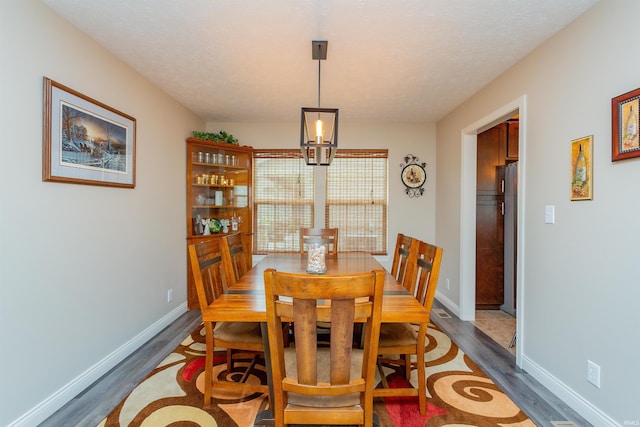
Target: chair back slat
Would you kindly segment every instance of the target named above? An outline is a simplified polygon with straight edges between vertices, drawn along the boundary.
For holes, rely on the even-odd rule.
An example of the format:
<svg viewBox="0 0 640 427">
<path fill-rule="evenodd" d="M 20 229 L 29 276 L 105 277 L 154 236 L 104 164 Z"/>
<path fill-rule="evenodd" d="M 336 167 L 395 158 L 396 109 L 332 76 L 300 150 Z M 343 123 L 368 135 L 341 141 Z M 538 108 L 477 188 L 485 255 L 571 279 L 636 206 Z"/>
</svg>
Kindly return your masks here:
<svg viewBox="0 0 640 427">
<path fill-rule="evenodd" d="M 317 364 L 310 361 L 316 361 L 317 355 L 317 336 L 315 332 L 317 319 L 316 312 L 316 301 L 309 299 L 304 300 L 297 298 L 293 300 L 294 335 L 297 339 L 295 347 L 301 351 L 296 351 L 297 379 L 299 383 L 309 385 L 317 385 Z"/>
<path fill-rule="evenodd" d="M 330 377 L 331 384 L 348 384 L 350 380 L 350 370 L 351 366 L 344 363 L 340 363 L 335 361 L 351 360 L 351 352 L 352 348 L 355 311 L 355 303 L 353 299 L 332 300 L 331 332 L 330 337 L 330 362 L 331 366 Z"/>
<path fill-rule="evenodd" d="M 245 246 L 242 235 L 239 233 L 233 233 L 235 234 L 225 235 L 222 239 L 222 244 L 223 254 L 227 259 L 227 265 L 231 266 L 230 270 L 225 273 L 229 276 L 231 284 L 233 284 L 239 280 L 251 267 L 251 266 L 248 260 L 248 250 Z"/>
<path fill-rule="evenodd" d="M 398 232 L 392 263 L 391 273 L 397 281 L 404 283 L 404 280 L 407 268 L 407 262 L 410 256 L 412 243 L 415 239 Z"/>
</svg>

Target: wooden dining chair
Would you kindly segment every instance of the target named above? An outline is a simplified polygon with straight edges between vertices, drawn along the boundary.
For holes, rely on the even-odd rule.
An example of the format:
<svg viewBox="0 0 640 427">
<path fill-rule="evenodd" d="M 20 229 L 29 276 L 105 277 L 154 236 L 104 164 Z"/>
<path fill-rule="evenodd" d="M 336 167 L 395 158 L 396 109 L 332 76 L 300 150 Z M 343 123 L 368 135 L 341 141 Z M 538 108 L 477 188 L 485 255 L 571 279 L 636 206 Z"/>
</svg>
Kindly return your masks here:
<svg viewBox="0 0 640 427">
<path fill-rule="evenodd" d="M 251 267 L 250 249 L 242 234 L 237 233 L 221 236 L 221 248 L 223 265 L 226 282 L 226 287 L 234 285 Z M 237 353 L 236 350 L 227 348 L 227 362 L 229 370 L 233 370 L 235 358 L 243 357 L 243 353 Z"/>
<path fill-rule="evenodd" d="M 264 273 L 266 306 L 273 386 L 272 407 L 276 427 L 293 424 L 316 425 L 350 425 L 373 426 L 373 394 L 385 272 L 381 270 L 352 275 L 317 275 L 288 273 L 267 269 Z M 318 321 L 331 323 L 331 337 L 329 347 L 319 347 L 315 330 Z M 285 348 L 281 334 L 282 324 L 293 319 L 294 326 L 295 346 Z M 366 322 L 363 349 L 352 348 L 354 322 Z"/>
<path fill-rule="evenodd" d="M 393 256 L 391 273 L 397 281 L 403 283 L 406 271 L 411 245 L 415 239 L 398 232 Z"/>
<path fill-rule="evenodd" d="M 237 233 L 231 234 L 221 237 L 223 249 L 229 256 L 227 260 L 226 266 L 231 266 L 230 270 L 225 272 L 232 284 L 239 280 L 244 274 L 252 268 L 249 256 L 251 249 L 247 247 L 243 238 L 243 234 Z"/>
<path fill-rule="evenodd" d="M 300 229 L 300 251 L 301 255 L 306 255 L 308 251 L 308 245 L 313 243 L 324 244 L 327 250 L 326 256 L 331 257 L 337 257 L 338 251 L 338 228 L 306 228 L 304 227 Z"/>
<path fill-rule="evenodd" d="M 256 322 L 220 322 L 216 323 L 211 320 L 213 310 L 210 306 L 224 290 L 227 284 L 221 245 L 221 239 L 213 239 L 189 245 L 188 250 L 190 264 L 196 289 L 206 336 L 205 376 L 204 393 L 204 406 L 209 406 L 211 402 L 212 388 L 214 381 L 216 388 L 230 388 L 239 389 L 244 392 L 256 392 L 267 393 L 269 388 L 265 385 L 246 383 L 245 381 L 258 356 L 263 356 L 264 350 L 260 324 Z M 227 355 L 227 372 L 233 371 L 233 356 L 232 351 L 239 350 L 250 353 L 253 357 L 249 366 L 244 372 L 239 382 L 213 380 L 213 361 L 215 348 L 225 348 Z"/>
<path fill-rule="evenodd" d="M 380 329 L 378 366 L 384 387 L 375 390 L 374 395 L 379 396 L 417 396 L 420 407 L 420 413 L 424 416 L 426 409 L 426 380 L 424 356 L 425 352 L 425 340 L 429 319 L 418 325 L 407 323 L 383 323 Z M 436 291 L 442 255 L 442 248 L 414 239 L 411 245 L 411 255 L 408 259 L 403 285 L 430 313 Z M 418 384 L 417 389 L 409 388 L 389 388 L 382 368 L 384 364 L 395 366 L 404 366 L 404 377 L 409 381 L 412 367 L 417 369 Z M 415 356 L 416 362 L 412 363 L 411 356 Z M 390 356 L 400 355 L 395 359 Z"/>
</svg>

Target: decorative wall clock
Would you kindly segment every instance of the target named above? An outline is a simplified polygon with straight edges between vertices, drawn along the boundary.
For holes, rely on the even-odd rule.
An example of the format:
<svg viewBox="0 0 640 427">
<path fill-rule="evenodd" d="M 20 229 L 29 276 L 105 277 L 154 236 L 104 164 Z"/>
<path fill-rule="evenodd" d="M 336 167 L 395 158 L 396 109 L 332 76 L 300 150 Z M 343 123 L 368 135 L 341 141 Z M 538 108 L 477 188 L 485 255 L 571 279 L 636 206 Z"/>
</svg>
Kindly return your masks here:
<svg viewBox="0 0 640 427">
<path fill-rule="evenodd" d="M 423 185 L 425 184 L 427 176 L 426 175 L 426 162 L 419 163 L 419 158 L 408 153 L 404 158 L 404 163 L 399 164 L 402 169 L 401 179 L 406 188 L 405 190 L 405 194 L 412 198 L 421 196 L 424 191 Z"/>
</svg>

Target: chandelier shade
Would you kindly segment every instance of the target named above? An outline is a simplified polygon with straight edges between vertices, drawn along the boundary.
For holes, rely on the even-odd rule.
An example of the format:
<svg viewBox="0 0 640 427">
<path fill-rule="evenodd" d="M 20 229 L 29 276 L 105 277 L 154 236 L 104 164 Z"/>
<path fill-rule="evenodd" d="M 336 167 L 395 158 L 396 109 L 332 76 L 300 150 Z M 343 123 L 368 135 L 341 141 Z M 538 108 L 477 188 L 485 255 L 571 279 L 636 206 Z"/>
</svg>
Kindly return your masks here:
<svg viewBox="0 0 640 427">
<path fill-rule="evenodd" d="M 312 41 L 312 59 L 318 59 L 318 104 L 317 108 L 309 107 L 302 107 L 301 113 L 300 148 L 306 164 L 316 166 L 326 166 L 330 165 L 336 153 L 338 144 L 338 108 L 320 108 L 320 90 L 321 76 L 320 61 L 326 59 L 328 41 Z"/>
<path fill-rule="evenodd" d="M 301 136 L 300 145 L 304 159 L 307 165 L 329 166 L 332 161 L 337 151 L 338 121 L 338 109 L 332 108 L 311 108 L 303 107 L 301 119 Z"/>
</svg>

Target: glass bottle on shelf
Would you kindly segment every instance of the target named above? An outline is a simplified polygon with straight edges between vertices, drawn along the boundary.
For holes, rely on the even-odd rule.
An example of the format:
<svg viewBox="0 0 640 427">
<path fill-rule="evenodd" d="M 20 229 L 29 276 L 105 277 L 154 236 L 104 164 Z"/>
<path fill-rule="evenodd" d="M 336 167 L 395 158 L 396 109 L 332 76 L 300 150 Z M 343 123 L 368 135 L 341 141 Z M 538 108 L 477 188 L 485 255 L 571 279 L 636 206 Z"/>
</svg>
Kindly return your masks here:
<svg viewBox="0 0 640 427">
<path fill-rule="evenodd" d="M 231 219 L 231 226 L 232 232 L 236 232 L 238 229 L 238 219 L 234 211 L 232 218 Z"/>
</svg>

